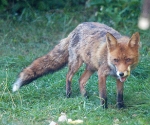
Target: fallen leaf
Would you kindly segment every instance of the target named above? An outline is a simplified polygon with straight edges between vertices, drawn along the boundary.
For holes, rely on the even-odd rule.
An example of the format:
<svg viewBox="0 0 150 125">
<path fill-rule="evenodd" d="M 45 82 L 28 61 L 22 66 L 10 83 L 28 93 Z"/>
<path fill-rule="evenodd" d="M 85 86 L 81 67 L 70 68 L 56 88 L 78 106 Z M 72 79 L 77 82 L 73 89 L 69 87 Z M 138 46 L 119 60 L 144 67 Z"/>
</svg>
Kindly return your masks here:
<svg viewBox="0 0 150 125">
<path fill-rule="evenodd" d="M 51 122 L 49 125 L 58 125 L 56 122 L 52 121 Z"/>
<path fill-rule="evenodd" d="M 61 113 L 61 115 L 58 119 L 58 122 L 63 122 L 67 121 L 67 117 L 65 113 Z"/>
<path fill-rule="evenodd" d="M 78 124 L 83 123 L 83 120 L 77 119 L 79 120 L 76 120 L 68 119 L 68 123 L 71 124 Z"/>
</svg>

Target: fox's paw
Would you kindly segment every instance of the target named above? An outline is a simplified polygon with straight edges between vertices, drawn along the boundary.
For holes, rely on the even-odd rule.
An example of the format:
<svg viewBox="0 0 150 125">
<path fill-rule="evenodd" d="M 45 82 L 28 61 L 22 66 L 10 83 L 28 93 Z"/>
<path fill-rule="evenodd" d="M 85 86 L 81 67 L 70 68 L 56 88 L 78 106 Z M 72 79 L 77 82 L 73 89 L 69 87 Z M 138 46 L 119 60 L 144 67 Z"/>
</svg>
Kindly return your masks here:
<svg viewBox="0 0 150 125">
<path fill-rule="evenodd" d="M 70 98 L 70 97 L 72 93 L 71 91 L 67 91 L 66 93 L 66 97 L 69 98 Z"/>
<path fill-rule="evenodd" d="M 87 92 L 86 92 L 82 95 L 87 99 L 89 98 L 89 96 Z"/>
<path fill-rule="evenodd" d="M 89 97 L 89 96 L 85 89 L 81 89 L 80 91 L 82 96 L 86 98 L 87 100 Z"/>
<path fill-rule="evenodd" d="M 120 109 L 124 108 L 125 107 L 123 102 L 117 102 L 117 108 Z"/>
</svg>

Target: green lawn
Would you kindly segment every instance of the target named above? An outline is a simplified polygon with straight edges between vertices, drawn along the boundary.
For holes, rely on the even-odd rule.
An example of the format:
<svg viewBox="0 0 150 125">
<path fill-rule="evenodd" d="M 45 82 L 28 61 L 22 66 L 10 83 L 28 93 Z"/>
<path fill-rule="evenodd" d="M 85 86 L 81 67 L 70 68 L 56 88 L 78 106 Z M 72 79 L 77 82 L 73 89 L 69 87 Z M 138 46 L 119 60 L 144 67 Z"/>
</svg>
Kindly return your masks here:
<svg viewBox="0 0 150 125">
<path fill-rule="evenodd" d="M 109 77 L 107 81 L 108 103 L 108 110 L 101 109 L 98 93 L 98 80 L 96 72 L 90 79 L 86 87 L 89 94 L 89 99 L 84 99 L 80 94 L 78 83 L 78 79 L 83 71 L 85 66 L 83 66 L 73 79 L 72 88 L 73 92 L 70 99 L 65 97 L 65 79 L 67 71 L 67 67 L 53 74 L 48 75 L 38 79 L 27 86 L 22 87 L 18 92 L 12 94 L 12 85 L 20 71 L 31 63 L 35 59 L 47 53 L 63 38 L 76 26 L 80 23 L 86 21 L 90 21 L 87 15 L 87 17 L 82 12 L 78 15 L 73 13 L 64 14 L 64 13 L 48 13 L 46 14 L 38 15 L 29 21 L 19 21 L 15 18 L 13 22 L 11 18 L 0 19 L 0 125 L 49 125 L 50 121 L 54 121 L 57 122 L 61 112 L 66 113 L 67 117 L 74 120 L 79 119 L 83 120 L 83 125 L 146 125 L 150 124 L 150 53 L 150 30 L 146 31 L 141 31 L 134 25 L 132 26 L 125 25 L 126 27 L 117 28 L 117 30 L 124 34 L 130 35 L 136 31 L 140 31 L 142 45 L 141 52 L 141 58 L 139 64 L 125 83 L 124 98 L 126 108 L 119 111 L 116 107 L 116 86 L 114 78 Z M 59 123 L 59 125 L 64 125 L 68 123 Z"/>
</svg>

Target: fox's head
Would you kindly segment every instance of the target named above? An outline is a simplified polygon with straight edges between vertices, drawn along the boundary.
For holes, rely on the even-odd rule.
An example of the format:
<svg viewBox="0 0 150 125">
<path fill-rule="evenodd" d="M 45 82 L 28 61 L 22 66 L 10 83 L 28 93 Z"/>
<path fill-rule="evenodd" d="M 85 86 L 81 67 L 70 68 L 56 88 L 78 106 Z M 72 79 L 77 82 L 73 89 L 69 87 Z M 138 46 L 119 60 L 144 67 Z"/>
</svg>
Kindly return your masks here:
<svg viewBox="0 0 150 125">
<path fill-rule="evenodd" d="M 123 83 L 130 74 L 130 70 L 138 63 L 139 53 L 139 47 L 140 37 L 138 32 L 135 32 L 130 39 L 127 37 L 123 37 L 119 39 L 116 39 L 112 34 L 108 33 L 107 33 L 106 37 L 107 41 L 108 57 L 108 64 L 111 68 L 111 69 L 115 71 L 117 78 L 120 79 L 121 83 L 122 81 Z"/>
</svg>

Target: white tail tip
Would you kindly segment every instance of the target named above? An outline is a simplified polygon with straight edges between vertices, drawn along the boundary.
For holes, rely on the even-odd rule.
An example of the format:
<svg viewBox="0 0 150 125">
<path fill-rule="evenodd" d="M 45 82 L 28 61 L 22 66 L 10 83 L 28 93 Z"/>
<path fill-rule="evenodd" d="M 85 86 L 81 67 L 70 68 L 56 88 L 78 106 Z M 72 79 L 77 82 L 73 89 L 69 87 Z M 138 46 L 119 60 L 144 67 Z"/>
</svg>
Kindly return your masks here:
<svg viewBox="0 0 150 125">
<path fill-rule="evenodd" d="M 14 92 L 18 90 L 19 90 L 19 89 L 21 86 L 21 81 L 23 80 L 19 79 L 13 84 L 13 87 L 12 91 Z"/>
</svg>

